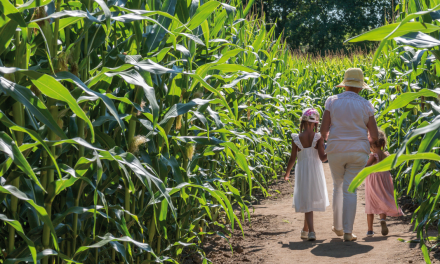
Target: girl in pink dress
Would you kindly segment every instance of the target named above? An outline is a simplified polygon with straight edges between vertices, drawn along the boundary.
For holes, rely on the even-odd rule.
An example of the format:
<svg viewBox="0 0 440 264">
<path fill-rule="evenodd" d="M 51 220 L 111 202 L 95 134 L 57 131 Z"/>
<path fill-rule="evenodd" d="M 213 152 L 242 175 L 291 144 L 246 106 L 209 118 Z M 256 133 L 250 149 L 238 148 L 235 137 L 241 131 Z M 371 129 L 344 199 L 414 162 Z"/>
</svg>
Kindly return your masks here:
<svg viewBox="0 0 440 264">
<path fill-rule="evenodd" d="M 401 209 L 396 207 L 394 196 L 394 189 L 392 176 L 388 170 L 383 172 L 376 172 L 368 176 L 365 182 L 365 192 L 366 198 L 365 211 L 367 215 L 368 229 L 367 236 L 374 236 L 373 227 L 374 214 L 379 214 L 381 219 L 380 221 L 381 225 L 381 232 L 384 236 L 388 234 L 388 228 L 386 224 L 386 217 L 391 216 L 395 217 L 404 215 Z M 390 154 L 384 150 L 386 145 L 386 136 L 384 132 L 379 130 L 378 140 L 370 145 L 371 154 L 366 166 L 370 166 L 379 162 L 386 158 Z"/>
</svg>

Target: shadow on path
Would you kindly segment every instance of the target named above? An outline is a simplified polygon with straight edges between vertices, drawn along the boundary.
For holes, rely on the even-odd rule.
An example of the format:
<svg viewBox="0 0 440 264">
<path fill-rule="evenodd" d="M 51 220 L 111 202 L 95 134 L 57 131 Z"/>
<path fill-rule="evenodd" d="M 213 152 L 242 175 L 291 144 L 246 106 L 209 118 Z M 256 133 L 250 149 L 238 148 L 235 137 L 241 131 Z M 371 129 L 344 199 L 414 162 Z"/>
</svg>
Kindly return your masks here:
<svg viewBox="0 0 440 264">
<path fill-rule="evenodd" d="M 329 242 L 323 242 L 326 240 L 317 240 L 313 242 L 306 241 L 290 242 L 281 246 L 284 248 L 288 248 L 292 250 L 306 250 L 312 248 L 311 253 L 316 256 L 320 256 L 338 258 L 343 258 L 366 253 L 370 251 L 375 247 L 368 245 L 359 244 L 355 242 L 344 242 L 340 239 L 333 239 Z M 379 239 L 375 241 L 379 241 L 383 239 Z"/>
</svg>

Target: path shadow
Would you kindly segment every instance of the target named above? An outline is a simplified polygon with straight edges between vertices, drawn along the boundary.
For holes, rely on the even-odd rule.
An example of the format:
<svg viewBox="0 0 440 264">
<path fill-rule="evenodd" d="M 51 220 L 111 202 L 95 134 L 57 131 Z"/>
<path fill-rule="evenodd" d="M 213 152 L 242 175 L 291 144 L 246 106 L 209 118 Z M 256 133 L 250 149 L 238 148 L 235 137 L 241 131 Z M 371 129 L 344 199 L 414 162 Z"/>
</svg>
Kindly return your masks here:
<svg viewBox="0 0 440 264">
<path fill-rule="evenodd" d="M 387 240 L 389 236 L 382 236 L 380 237 L 364 237 L 363 240 L 365 242 L 375 242 Z"/>
<path fill-rule="evenodd" d="M 322 243 L 326 240 L 318 240 L 312 241 L 302 240 L 304 241 L 290 242 L 288 243 L 290 244 L 282 244 L 282 248 L 288 248 L 292 250 L 306 250 L 315 247 L 317 244 Z"/>
<path fill-rule="evenodd" d="M 337 258 L 343 258 L 366 253 L 372 250 L 374 246 L 359 244 L 355 242 L 344 242 L 340 239 L 333 238 L 330 242 L 322 243 L 326 240 L 319 240 L 311 242 L 307 241 L 289 242 L 289 244 L 283 244 L 282 247 L 284 248 L 288 248 L 292 250 L 306 250 L 312 248 L 311 253 L 316 256 L 323 256 Z"/>
<path fill-rule="evenodd" d="M 341 239 L 332 239 L 331 243 L 326 243 L 320 244 L 311 250 L 311 253 L 317 256 L 321 256 L 337 258 L 342 258 L 351 257 L 355 255 L 362 254 L 366 253 L 372 250 L 374 247 L 369 245 L 365 245 L 359 244 L 355 242 L 342 242 Z"/>
<path fill-rule="evenodd" d="M 294 230 L 289 230 L 291 231 L 284 231 L 276 232 L 260 231 L 261 236 L 262 235 L 269 236 L 276 236 L 286 234 L 291 232 Z"/>
</svg>

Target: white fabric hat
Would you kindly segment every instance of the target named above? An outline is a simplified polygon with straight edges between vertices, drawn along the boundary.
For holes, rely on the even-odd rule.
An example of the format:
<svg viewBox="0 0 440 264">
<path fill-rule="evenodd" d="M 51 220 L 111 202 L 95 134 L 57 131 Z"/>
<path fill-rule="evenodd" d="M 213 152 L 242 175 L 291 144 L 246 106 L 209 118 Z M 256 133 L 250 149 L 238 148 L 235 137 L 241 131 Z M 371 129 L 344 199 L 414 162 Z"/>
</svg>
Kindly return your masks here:
<svg viewBox="0 0 440 264">
<path fill-rule="evenodd" d="M 347 69 L 344 75 L 344 80 L 338 85 L 335 87 L 347 87 L 345 86 L 359 88 L 363 89 L 372 90 L 364 81 L 364 77 L 362 69 L 358 68 L 351 68 Z"/>
<path fill-rule="evenodd" d="M 305 121 L 315 123 L 319 123 L 320 119 L 320 117 L 319 113 L 316 109 L 312 108 L 305 108 L 303 112 L 301 117 L 301 121 Z"/>
</svg>

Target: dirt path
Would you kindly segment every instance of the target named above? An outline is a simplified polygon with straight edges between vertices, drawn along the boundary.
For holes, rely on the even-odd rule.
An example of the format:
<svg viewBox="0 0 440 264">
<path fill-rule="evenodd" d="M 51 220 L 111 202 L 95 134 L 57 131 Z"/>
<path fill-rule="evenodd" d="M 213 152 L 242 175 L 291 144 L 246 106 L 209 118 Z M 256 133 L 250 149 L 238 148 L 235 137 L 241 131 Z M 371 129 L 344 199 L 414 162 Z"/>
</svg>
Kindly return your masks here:
<svg viewBox="0 0 440 264">
<path fill-rule="evenodd" d="M 354 225 L 354 232 L 358 237 L 358 242 L 344 242 L 331 231 L 333 219 L 331 205 L 327 208 L 326 212 L 315 213 L 315 228 L 317 239 L 314 243 L 300 239 L 300 232 L 303 224 L 304 214 L 294 213 L 292 202 L 293 182 L 287 183 L 280 180 L 278 184 L 271 188 L 280 192 L 270 191 L 274 195 L 268 199 L 264 199 L 260 204 L 256 206 L 251 218 L 251 225 L 244 223 L 245 238 L 242 237 L 240 232 L 236 232 L 230 241 L 235 249 L 232 255 L 226 242 L 218 238 L 207 243 L 208 258 L 215 263 L 349 263 L 424 263 L 422 255 L 418 244 L 401 242 L 396 239 L 401 238 L 407 240 L 415 239 L 415 233 L 413 233 L 409 215 L 397 218 L 388 218 L 388 224 L 390 231 L 389 235 L 384 237 L 380 233 L 379 219 L 375 219 L 374 228 L 376 234 L 373 238 L 366 237 L 367 225 L 365 210 L 364 186 L 360 187 L 358 191 L 358 203 L 356 217 Z M 332 205 L 332 180 L 328 164 L 323 164 L 325 173 L 330 202 Z M 432 254 L 432 263 L 440 263 L 439 258 L 440 253 Z"/>
</svg>

